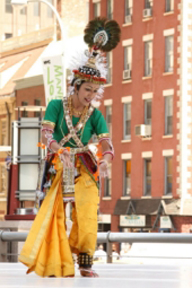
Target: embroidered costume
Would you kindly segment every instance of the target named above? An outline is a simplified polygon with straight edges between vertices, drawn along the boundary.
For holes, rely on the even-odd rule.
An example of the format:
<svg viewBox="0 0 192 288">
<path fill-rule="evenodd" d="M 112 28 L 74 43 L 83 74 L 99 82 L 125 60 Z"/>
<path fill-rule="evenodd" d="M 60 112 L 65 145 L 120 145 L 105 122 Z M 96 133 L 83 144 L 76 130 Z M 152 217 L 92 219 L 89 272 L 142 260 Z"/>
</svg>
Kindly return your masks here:
<svg viewBox="0 0 192 288">
<path fill-rule="evenodd" d="M 96 134 L 99 142 L 107 141 L 109 149 L 103 152 L 103 157 L 107 154 L 114 156 L 113 148 L 105 120 L 101 112 L 96 108 L 91 105 L 86 106 L 79 117 L 73 116 L 72 100 L 70 95 L 62 100 L 54 99 L 48 105 L 43 122 L 43 131 L 47 140 L 48 153 L 44 168 L 42 180 L 38 187 L 37 200 L 43 199 L 42 203 L 20 255 L 19 260 L 29 268 L 27 273 L 34 271 L 39 275 L 43 277 L 50 276 L 61 277 L 72 276 L 75 274 L 72 253 L 78 254 L 78 263 L 80 268 L 87 269 L 92 268 L 93 256 L 95 250 L 97 235 L 97 210 L 99 201 L 98 188 L 98 162 L 96 158 L 95 152 L 90 149 L 89 143 L 93 135 Z M 85 30 L 85 35 L 84 40 L 90 46 L 90 51 L 86 51 L 82 56 L 79 64 L 76 60 L 72 66 L 73 73 L 70 83 L 69 94 L 73 94 L 75 85 L 80 85 L 84 82 L 88 82 L 100 84 L 99 94 L 96 96 L 99 100 L 103 91 L 102 85 L 106 83 L 106 63 L 102 53 L 109 51 L 116 47 L 120 39 L 120 29 L 118 24 L 113 20 L 108 20 L 104 18 L 97 18 L 94 20 L 90 21 Z M 65 202 L 73 202 L 72 217 L 73 225 L 69 237 L 66 235 L 65 220 Z M 60 153 L 64 153 L 65 149 L 70 152 L 70 160 L 74 167 L 65 167 L 60 159 Z M 54 142 L 59 143 L 61 149 L 57 153 L 53 152 L 51 148 Z"/>
</svg>

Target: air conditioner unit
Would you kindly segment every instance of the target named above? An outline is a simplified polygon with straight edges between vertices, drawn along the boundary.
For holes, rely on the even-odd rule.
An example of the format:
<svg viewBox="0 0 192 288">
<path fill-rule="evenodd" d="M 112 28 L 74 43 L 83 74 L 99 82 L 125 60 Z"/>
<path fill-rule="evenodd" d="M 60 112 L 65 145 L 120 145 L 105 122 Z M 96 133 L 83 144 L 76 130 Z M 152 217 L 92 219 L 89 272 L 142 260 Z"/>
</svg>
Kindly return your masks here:
<svg viewBox="0 0 192 288">
<path fill-rule="evenodd" d="M 150 8 L 146 8 L 148 9 L 144 9 L 143 12 L 143 17 L 145 18 L 153 16 L 152 15 L 152 9 Z"/>
<path fill-rule="evenodd" d="M 148 125 L 143 124 L 135 126 L 135 135 L 137 136 L 146 137 L 150 137 L 151 135 L 151 125 Z"/>
<path fill-rule="evenodd" d="M 129 15 L 125 16 L 125 23 L 128 24 L 126 23 L 131 23 L 132 21 L 132 15 Z"/>
<path fill-rule="evenodd" d="M 130 69 L 128 70 L 124 70 L 123 73 L 123 77 L 124 81 L 126 79 L 131 79 L 131 70 Z"/>
</svg>

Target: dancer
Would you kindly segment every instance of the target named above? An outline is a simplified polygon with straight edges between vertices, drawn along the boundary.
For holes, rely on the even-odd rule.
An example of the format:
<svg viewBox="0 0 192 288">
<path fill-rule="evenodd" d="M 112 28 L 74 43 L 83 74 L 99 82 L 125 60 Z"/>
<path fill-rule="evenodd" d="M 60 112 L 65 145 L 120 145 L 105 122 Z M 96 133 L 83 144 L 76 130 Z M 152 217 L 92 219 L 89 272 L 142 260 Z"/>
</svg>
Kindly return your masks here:
<svg viewBox="0 0 192 288">
<path fill-rule="evenodd" d="M 76 253 L 78 257 L 78 262 L 81 275 L 85 277 L 98 277 L 97 273 L 92 269 L 93 257 L 95 251 L 97 235 L 97 210 L 99 201 L 98 186 L 98 171 L 101 178 L 107 176 L 108 164 L 112 161 L 114 154 L 113 146 L 108 131 L 105 119 L 100 111 L 92 105 L 93 101 L 101 99 L 103 91 L 103 86 L 106 82 L 106 62 L 102 52 L 108 52 L 115 48 L 120 39 L 120 28 L 116 21 L 103 18 L 97 18 L 89 22 L 85 30 L 84 40 L 88 44 L 90 49 L 72 61 L 73 76 L 70 82 L 69 95 L 62 100 L 56 99 L 49 102 L 43 122 L 42 131 L 42 142 L 48 147 L 48 152 L 42 190 L 45 196 L 20 255 L 19 260 L 29 268 L 27 273 L 34 271 L 42 277 L 73 277 L 75 273 L 72 253 Z M 90 150 L 89 142 L 94 134 L 97 136 L 102 148 L 102 159 L 97 163 L 94 152 Z M 65 206 L 68 201 L 72 202 L 72 217 L 73 225 L 68 239 L 66 232 L 65 217 Z"/>
</svg>

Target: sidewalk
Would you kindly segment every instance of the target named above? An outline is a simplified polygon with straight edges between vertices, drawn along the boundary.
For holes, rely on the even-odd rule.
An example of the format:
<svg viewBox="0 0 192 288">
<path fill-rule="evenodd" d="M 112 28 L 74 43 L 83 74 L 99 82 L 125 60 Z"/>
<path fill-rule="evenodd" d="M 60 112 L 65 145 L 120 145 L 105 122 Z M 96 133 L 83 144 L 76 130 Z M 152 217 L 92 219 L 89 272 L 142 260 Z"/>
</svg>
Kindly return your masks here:
<svg viewBox="0 0 192 288">
<path fill-rule="evenodd" d="M 145 261 L 145 259 L 135 259 L 135 264 L 95 264 L 94 268 L 100 276 L 99 278 L 81 278 L 79 272 L 77 269 L 75 278 L 41 278 L 33 273 L 26 276 L 26 267 L 19 263 L 0 263 L 0 287 L 5 288 L 56 288 L 60 287 L 67 288 L 71 287 L 78 288 L 78 287 L 85 288 L 97 288 L 95 287 L 104 288 L 108 287 L 113 288 L 192 288 L 192 262 L 181 260 L 180 265 L 178 261 L 174 264 L 167 259 L 164 260 L 164 264 L 158 264 L 159 259 L 153 259 Z"/>
</svg>

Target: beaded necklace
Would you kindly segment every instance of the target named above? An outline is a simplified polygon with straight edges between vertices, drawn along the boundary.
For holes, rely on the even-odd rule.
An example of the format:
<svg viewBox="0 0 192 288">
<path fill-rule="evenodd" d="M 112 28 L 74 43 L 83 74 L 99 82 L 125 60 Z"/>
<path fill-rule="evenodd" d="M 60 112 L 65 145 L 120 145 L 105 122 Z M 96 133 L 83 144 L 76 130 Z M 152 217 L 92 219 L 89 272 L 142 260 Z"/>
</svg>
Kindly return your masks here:
<svg viewBox="0 0 192 288">
<path fill-rule="evenodd" d="M 89 108 L 87 105 L 81 113 L 81 117 L 78 123 L 83 122 L 81 123 L 85 123 L 84 124 L 81 129 L 81 130 L 77 132 L 77 136 L 82 140 L 82 138 L 86 122 L 87 121 L 84 121 L 85 118 Z M 72 122 L 73 110 L 74 110 L 72 106 L 72 98 L 70 95 L 68 98 L 68 109 L 71 120 Z M 60 127 L 60 129 L 62 133 L 63 137 L 65 137 L 65 136 L 62 129 L 63 119 L 64 121 L 65 116 L 63 116 Z M 76 144 L 75 144 L 69 140 L 67 141 L 74 147 L 76 147 Z"/>
</svg>

